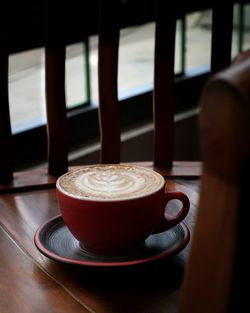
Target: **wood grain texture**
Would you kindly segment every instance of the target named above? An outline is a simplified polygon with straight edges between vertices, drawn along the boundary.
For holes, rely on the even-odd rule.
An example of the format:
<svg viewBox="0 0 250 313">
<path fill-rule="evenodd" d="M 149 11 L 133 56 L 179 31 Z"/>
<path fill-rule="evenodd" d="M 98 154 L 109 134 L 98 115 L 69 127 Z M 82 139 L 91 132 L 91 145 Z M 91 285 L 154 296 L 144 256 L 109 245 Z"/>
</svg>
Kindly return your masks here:
<svg viewBox="0 0 250 313">
<path fill-rule="evenodd" d="M 7 313 L 26 313 L 65 312 L 71 313 L 80 312 L 84 313 L 91 312 L 75 299 L 57 282 L 43 271 L 39 267 L 30 256 L 26 254 L 26 252 L 19 248 L 9 235 L 8 235 L 0 225 L 0 249 L 1 253 L 0 262 L 0 275 L 1 279 L 0 286 L 0 292 L 1 296 L 0 301 L 0 311 Z"/>
<path fill-rule="evenodd" d="M 178 290 L 181 283 L 188 246 L 182 252 L 168 260 L 163 260 L 142 266 L 137 266 L 129 268 L 115 269 L 101 269 L 83 268 L 64 264 L 53 261 L 44 256 L 38 251 L 33 242 L 34 233 L 39 226 L 50 218 L 58 214 L 59 210 L 55 192 L 55 189 L 49 190 L 32 191 L 23 193 L 9 194 L 0 196 L 0 219 L 4 228 L 10 235 L 18 246 L 29 256 L 28 261 L 32 263 L 34 268 L 39 268 L 61 286 L 74 299 L 92 312 L 107 313 L 113 312 L 120 313 L 125 313 L 136 312 L 143 313 L 147 312 L 158 313 L 166 312 L 166 308 L 170 308 L 168 312 L 173 312 L 178 298 Z M 193 223 L 197 200 L 197 191 L 195 189 L 189 189 L 186 185 L 177 184 L 173 181 L 168 181 L 167 189 L 176 190 L 185 190 L 191 201 L 191 211 L 185 221 L 190 227 Z M 67 303 L 71 303 L 72 299 L 68 300 L 64 295 L 57 295 L 57 303 L 64 297 L 65 305 L 65 309 L 57 312 L 67 312 Z M 26 277 L 36 283 L 37 279 L 32 273 L 28 272 Z M 0 299 L 0 306 L 5 307 L 3 296 Z M 52 304 L 48 303 L 45 311 L 49 312 Z M 11 247 L 6 245 L 5 250 L 6 254 Z M 192 185 L 197 187 L 198 182 L 196 179 Z M 10 262 L 17 262 L 15 258 L 10 258 Z M 78 308 L 74 312 L 81 312 Z M 16 283 L 21 279 L 18 276 Z M 49 293 L 49 288 L 44 291 Z M 39 295 L 40 290 L 36 290 Z M 28 299 L 23 299 L 23 301 L 28 301 Z M 7 279 L 6 275 L 3 280 Z"/>
<path fill-rule="evenodd" d="M 203 160 L 203 171 L 201 181 L 200 198 L 193 239 L 183 284 L 180 308 L 180 313 L 193 312 L 213 313 L 242 312 L 248 304 L 248 289 L 244 287 L 248 280 L 249 274 L 249 268 L 246 256 L 246 247 L 248 247 L 248 239 L 247 232 L 250 215 L 249 210 L 249 201 L 250 149 L 250 92 L 250 58 L 242 58 L 242 61 L 237 62 L 213 77 L 206 86 L 201 98 L 200 133 L 201 137 Z"/>
</svg>

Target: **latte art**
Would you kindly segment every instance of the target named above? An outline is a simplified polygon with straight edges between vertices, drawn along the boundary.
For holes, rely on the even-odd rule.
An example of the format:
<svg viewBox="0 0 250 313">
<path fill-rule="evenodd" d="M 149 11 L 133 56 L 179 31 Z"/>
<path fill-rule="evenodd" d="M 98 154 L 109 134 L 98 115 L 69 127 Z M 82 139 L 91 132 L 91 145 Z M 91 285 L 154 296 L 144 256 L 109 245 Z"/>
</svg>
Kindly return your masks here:
<svg viewBox="0 0 250 313">
<path fill-rule="evenodd" d="M 142 167 L 122 165 L 96 165 L 92 166 L 87 166 L 75 171 L 69 172 L 60 177 L 58 184 L 61 189 L 68 194 L 80 198 L 92 200 L 119 200 L 135 198 L 150 194 L 156 191 L 164 185 L 164 179 L 159 174 L 151 170 Z"/>
</svg>

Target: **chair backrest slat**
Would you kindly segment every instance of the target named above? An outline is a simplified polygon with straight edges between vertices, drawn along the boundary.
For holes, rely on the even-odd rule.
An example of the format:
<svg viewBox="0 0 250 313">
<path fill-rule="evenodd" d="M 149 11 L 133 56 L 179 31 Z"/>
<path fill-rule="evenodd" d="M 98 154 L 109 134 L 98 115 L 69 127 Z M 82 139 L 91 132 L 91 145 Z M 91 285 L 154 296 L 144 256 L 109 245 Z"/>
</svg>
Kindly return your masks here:
<svg viewBox="0 0 250 313">
<path fill-rule="evenodd" d="M 13 143 L 11 130 L 10 117 L 9 103 L 8 86 L 8 53 L 7 34 L 6 25 L 0 25 L 0 39 L 1 43 L 0 56 L 0 135 L 1 133 L 0 140 L 1 147 L 0 160 L 0 183 L 8 183 L 12 181 L 13 175 L 12 161 Z"/>
<path fill-rule="evenodd" d="M 52 1 L 47 1 L 46 6 L 45 55 L 46 104 L 47 114 L 48 153 L 48 168 L 49 174 L 57 176 L 67 171 L 68 167 L 68 133 L 67 116 L 65 94 L 65 44 L 60 35 L 65 21 L 63 18 L 63 7 L 59 12 L 57 7 Z"/>
<path fill-rule="evenodd" d="M 175 9 L 165 10 L 164 5 L 165 5 L 164 1 L 158 0 L 156 8 L 156 28 L 155 35 L 154 80 L 153 102 L 154 122 L 154 165 L 160 167 L 165 167 L 170 169 L 172 167 L 174 146 L 174 83 L 175 75 L 174 71 L 175 55 L 175 44 L 176 22 Z"/>
<path fill-rule="evenodd" d="M 233 0 L 228 0 L 226 4 L 222 1 L 218 1 L 214 4 L 212 12 L 212 37 L 211 58 L 211 73 L 215 73 L 230 65 L 231 63 L 232 36 L 233 24 Z"/>
<path fill-rule="evenodd" d="M 99 116 L 101 139 L 101 163 L 120 163 L 120 121 L 118 101 L 118 61 L 119 39 L 119 1 L 113 0 L 108 1 L 101 1 L 100 14 L 99 37 L 98 62 L 99 95 Z"/>
</svg>

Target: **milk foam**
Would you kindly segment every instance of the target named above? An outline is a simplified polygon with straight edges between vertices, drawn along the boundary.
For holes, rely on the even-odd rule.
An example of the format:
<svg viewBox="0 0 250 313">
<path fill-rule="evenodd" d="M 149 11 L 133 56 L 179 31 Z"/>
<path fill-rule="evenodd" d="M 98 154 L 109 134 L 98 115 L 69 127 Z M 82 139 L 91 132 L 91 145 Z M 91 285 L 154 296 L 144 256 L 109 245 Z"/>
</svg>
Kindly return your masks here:
<svg viewBox="0 0 250 313">
<path fill-rule="evenodd" d="M 70 195 L 80 198 L 92 200 L 121 200 L 135 198 L 150 194 L 156 191 L 162 187 L 164 183 L 163 177 L 157 173 L 151 170 L 142 167 L 125 165 L 95 165 L 93 166 L 87 166 L 75 171 L 69 172 L 60 177 L 58 181 L 59 188 L 60 188 L 65 192 Z"/>
</svg>

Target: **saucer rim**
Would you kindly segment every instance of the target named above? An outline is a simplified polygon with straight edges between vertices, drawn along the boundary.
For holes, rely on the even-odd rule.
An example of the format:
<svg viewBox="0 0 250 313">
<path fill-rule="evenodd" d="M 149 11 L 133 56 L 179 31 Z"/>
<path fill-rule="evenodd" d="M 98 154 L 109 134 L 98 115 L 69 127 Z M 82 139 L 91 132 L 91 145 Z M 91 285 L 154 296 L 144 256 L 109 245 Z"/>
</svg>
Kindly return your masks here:
<svg viewBox="0 0 250 313">
<path fill-rule="evenodd" d="M 184 235 L 183 239 L 179 241 L 178 245 L 172 248 L 165 249 L 158 254 L 148 257 L 140 259 L 127 261 L 110 261 L 106 262 L 100 261 L 84 261 L 73 259 L 67 258 L 57 254 L 46 248 L 39 238 L 40 232 L 50 223 L 59 219 L 62 219 L 62 222 L 65 226 L 61 213 L 49 219 L 40 225 L 35 232 L 34 239 L 34 243 L 38 250 L 45 256 L 53 260 L 68 264 L 75 265 L 91 267 L 125 267 L 135 265 L 143 264 L 173 256 L 184 249 L 190 241 L 190 231 L 188 227 L 184 221 L 183 221 L 176 225 L 180 225 L 184 231 Z M 156 233 L 149 236 L 158 236 L 162 233 Z M 170 230 L 164 231 L 166 232 Z"/>
</svg>

